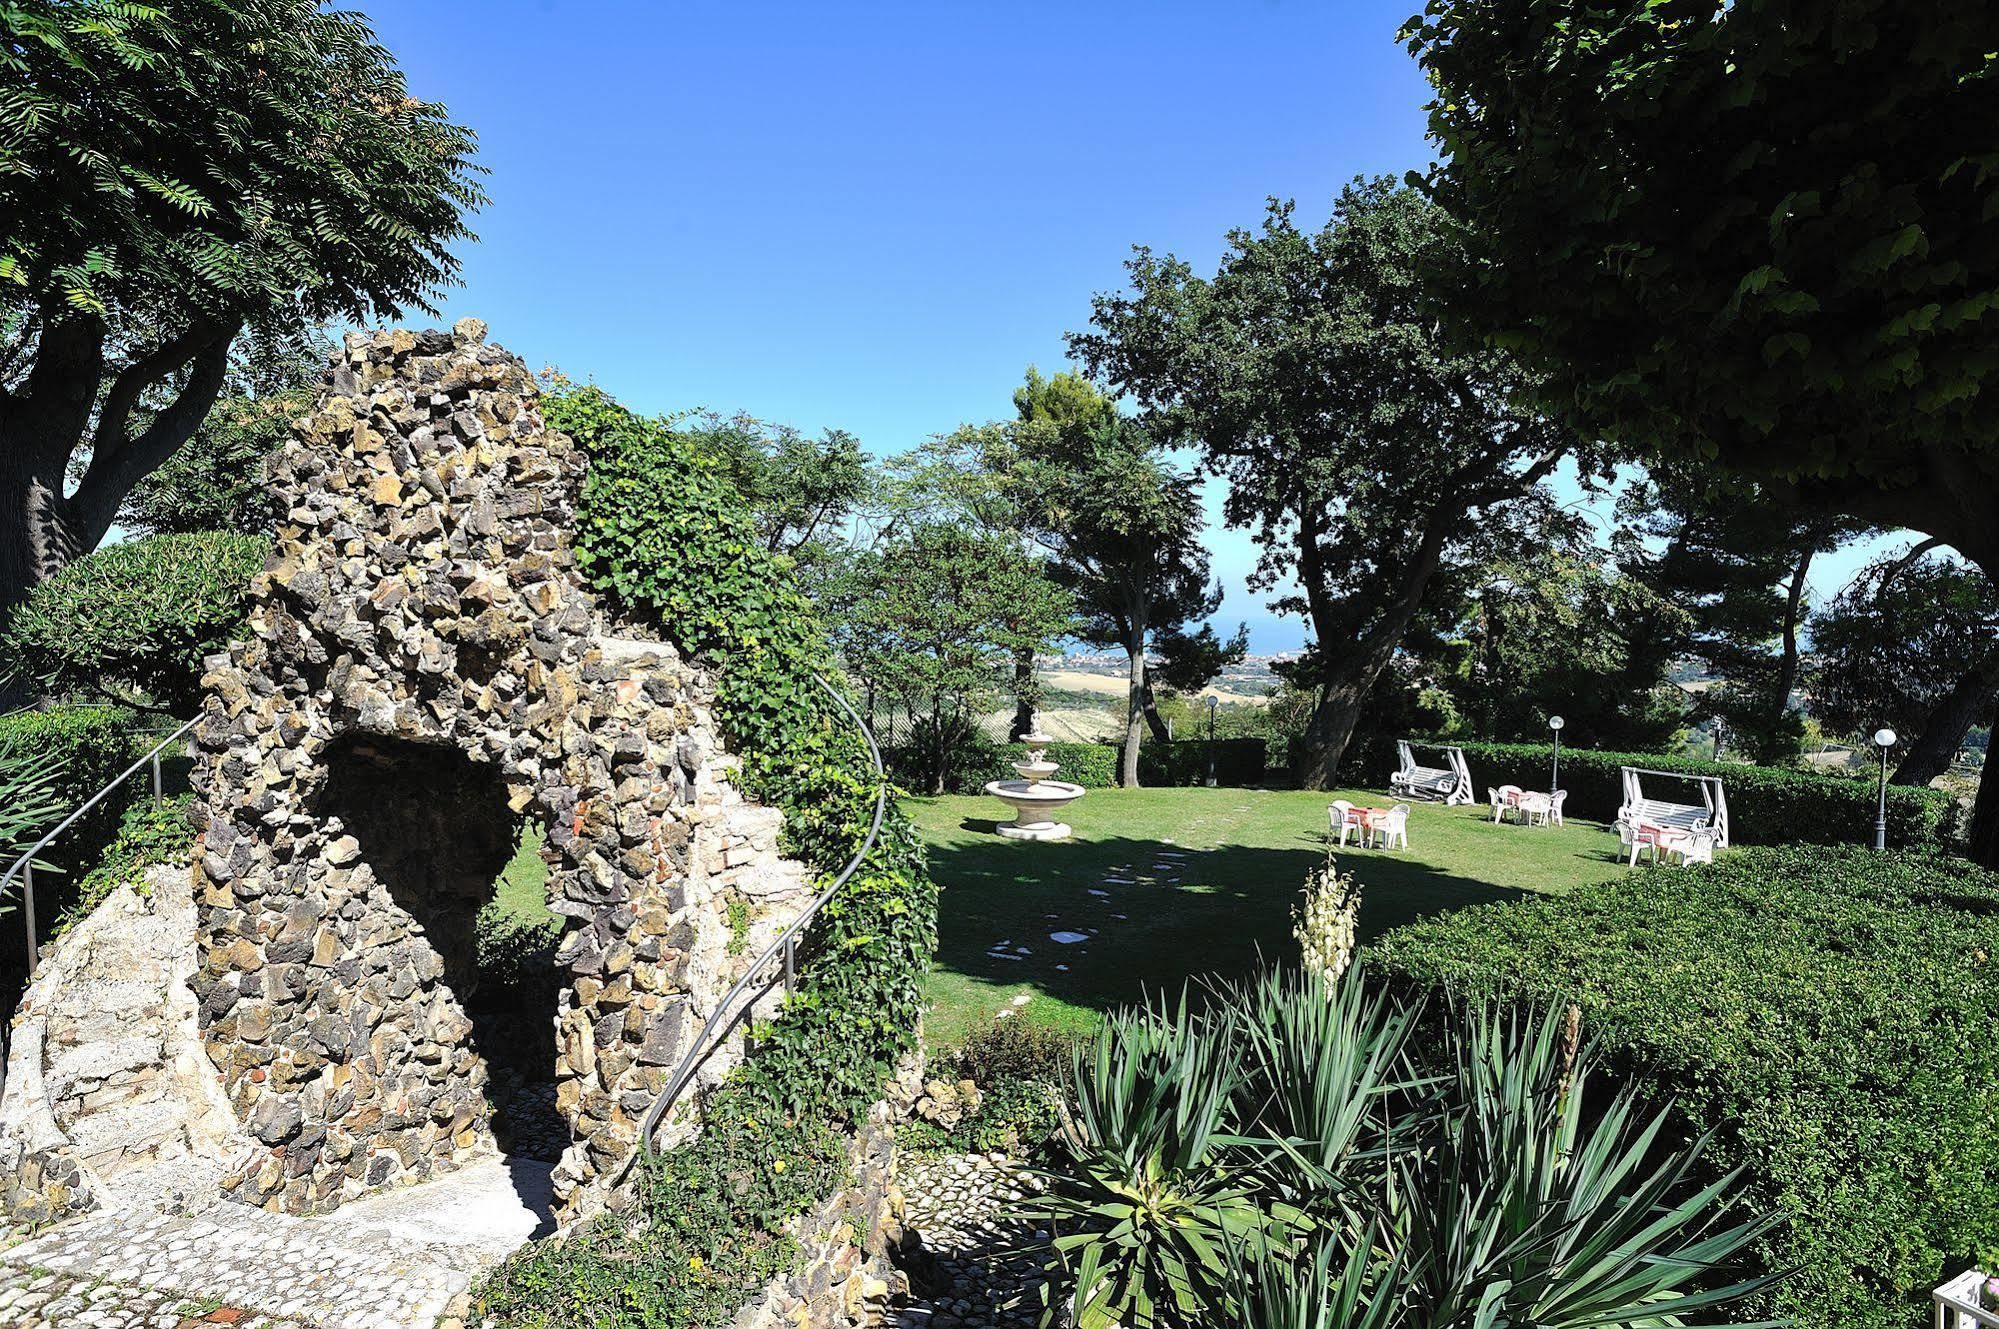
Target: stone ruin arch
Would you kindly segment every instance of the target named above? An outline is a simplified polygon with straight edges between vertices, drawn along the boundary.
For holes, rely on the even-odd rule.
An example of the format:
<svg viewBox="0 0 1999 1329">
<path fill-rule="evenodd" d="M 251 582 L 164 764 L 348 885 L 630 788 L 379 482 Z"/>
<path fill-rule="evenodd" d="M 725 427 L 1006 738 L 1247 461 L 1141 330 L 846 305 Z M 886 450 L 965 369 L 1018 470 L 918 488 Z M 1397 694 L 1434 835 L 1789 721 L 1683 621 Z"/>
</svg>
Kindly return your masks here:
<svg viewBox="0 0 1999 1329">
<path fill-rule="evenodd" d="M 781 813 L 744 801 L 728 781 L 734 763 L 714 730 L 708 677 L 666 644 L 619 622 L 578 573 L 571 538 L 586 460 L 568 438 L 542 424 L 533 377 L 470 319 L 451 332 L 350 335 L 313 410 L 274 464 L 270 480 L 286 509 L 270 564 L 254 585 L 248 633 L 207 675 L 194 781 L 206 829 L 195 867 L 200 1032 L 230 1105 L 255 1146 L 223 1178 L 231 1198 L 297 1214 L 325 1212 L 365 1192 L 426 1177 L 494 1147 L 483 1064 L 464 1005 L 474 917 L 524 817 L 544 827 L 551 908 L 564 916 L 554 1097 L 571 1136 L 553 1179 L 569 1216 L 618 1200 L 609 1180 L 635 1147 L 637 1123 L 744 962 L 806 906 L 806 871 L 776 849 Z M 739 1054 L 726 1048 L 703 1071 L 712 1084 Z"/>
</svg>

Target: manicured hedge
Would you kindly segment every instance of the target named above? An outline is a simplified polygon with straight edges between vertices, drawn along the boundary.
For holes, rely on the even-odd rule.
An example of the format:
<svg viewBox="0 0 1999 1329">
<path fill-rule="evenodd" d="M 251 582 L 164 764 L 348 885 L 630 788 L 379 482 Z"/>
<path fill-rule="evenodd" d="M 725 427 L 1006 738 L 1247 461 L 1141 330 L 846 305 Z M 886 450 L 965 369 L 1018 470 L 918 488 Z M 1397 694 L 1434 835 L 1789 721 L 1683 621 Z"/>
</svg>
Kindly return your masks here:
<svg viewBox="0 0 1999 1329">
<path fill-rule="evenodd" d="M 1140 783 L 1150 787 L 1201 785 L 1207 778 L 1209 747 L 1206 741 L 1190 739 L 1163 744 L 1147 742 L 1140 748 Z M 1060 767 L 1053 778 L 1093 788 L 1107 788 L 1119 785 L 1120 748 L 1110 743 L 1059 742 L 1048 744 L 1044 752 Z M 1266 745 L 1260 738 L 1218 740 L 1213 746 L 1218 785 L 1243 786 L 1262 783 L 1265 772 Z M 979 760 L 951 778 L 952 793 L 979 793 L 987 781 L 1018 778 L 1011 764 L 1026 760 L 1027 748 L 1015 742 L 977 754 Z M 900 748 L 889 753 L 891 769 L 914 770 L 911 760 Z"/>
<path fill-rule="evenodd" d="M 1747 1168 L 1755 1204 L 1781 1206 L 1794 1221 L 1767 1241 L 1762 1254 L 1772 1268 L 1799 1268 L 1776 1300 L 1805 1329 L 1907 1329 L 1925 1321 L 1922 1300 L 1939 1275 L 1999 1248 L 1999 876 L 1937 853 L 1876 855 L 1856 848 L 1747 849 L 1708 867 L 1642 873 L 1564 896 L 1472 908 L 1389 933 L 1363 954 L 1371 965 L 1401 980 L 1465 993 L 1580 1002 L 1588 1030 L 1609 1047 L 1621 1073 L 1682 1104 L 1700 1124 L 1717 1132 L 1720 1164 Z"/>
<path fill-rule="evenodd" d="M 1723 778 L 1729 808 L 1732 842 L 1745 844 L 1814 843 L 1872 843 L 1878 789 L 1874 781 L 1841 775 L 1685 759 L 1657 754 L 1608 752 L 1563 747 L 1560 782 L 1568 791 L 1567 814 L 1594 820 L 1612 820 L 1622 802 L 1621 767 L 1628 765 Z M 1958 802 L 1942 790 L 1891 785 L 1888 792 L 1888 835 L 1894 847 L 1955 844 L 1962 831 Z M 1488 787 L 1511 783 L 1536 790 L 1548 787 L 1552 749 L 1549 745 L 1460 742 L 1466 753 L 1476 796 L 1482 800 Z M 1343 765 L 1343 778 L 1352 784 L 1383 785 L 1397 764 L 1393 739 L 1382 738 L 1354 746 Z M 1695 801 L 1693 786 L 1681 786 L 1685 795 L 1668 792 L 1658 796 Z"/>
<path fill-rule="evenodd" d="M 1205 739 L 1184 739 L 1165 744 L 1147 743 L 1140 749 L 1140 780 L 1146 786 L 1188 786 L 1205 784 L 1208 775 L 1210 746 Z M 1217 785 L 1239 787 L 1260 784 L 1265 776 L 1267 745 L 1262 738 L 1216 739 L 1212 746 Z"/>
</svg>

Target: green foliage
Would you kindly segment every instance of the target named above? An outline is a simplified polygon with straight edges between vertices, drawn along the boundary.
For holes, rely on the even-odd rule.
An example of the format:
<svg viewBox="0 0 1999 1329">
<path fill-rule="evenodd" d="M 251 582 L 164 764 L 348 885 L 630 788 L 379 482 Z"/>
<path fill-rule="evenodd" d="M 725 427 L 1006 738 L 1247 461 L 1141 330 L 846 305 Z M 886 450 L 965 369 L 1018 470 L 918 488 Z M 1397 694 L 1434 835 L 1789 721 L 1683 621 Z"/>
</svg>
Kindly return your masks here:
<svg viewBox="0 0 1999 1329">
<path fill-rule="evenodd" d="M 106 547 L 71 564 L 37 588 L 9 619 L 0 642 L 20 676 L 52 691 L 87 695 L 95 691 L 125 701 L 129 693 L 182 717 L 199 704 L 203 657 L 222 650 L 243 624 L 251 579 L 262 570 L 269 544 L 262 537 L 215 531 L 196 534 L 161 535 Z"/>
<path fill-rule="evenodd" d="M 1211 756 L 1217 784 L 1226 788 L 1259 785 L 1266 775 L 1267 747 L 1262 738 L 1217 738 L 1211 746 L 1207 739 L 1190 737 L 1163 744 L 1153 743 L 1141 752 L 1140 781 L 1147 786 L 1190 786 L 1206 784 Z"/>
<path fill-rule="evenodd" d="M 58 786 L 64 774 L 64 754 L 44 753 L 29 747 L 6 721 L 10 717 L 0 717 L 0 872 L 67 811 L 59 798 Z M 0 912 L 4 912 L 8 902 L 0 897 Z"/>
<path fill-rule="evenodd" d="M 727 417 L 705 414 L 679 428 L 697 448 L 713 456 L 726 477 L 747 502 L 765 548 L 805 564 L 823 556 L 823 544 L 869 495 L 874 484 L 859 440 L 844 430 L 828 429 L 816 440 L 789 426 L 769 423 L 741 413 Z"/>
<path fill-rule="evenodd" d="M 1812 618 L 1811 713 L 1834 733 L 1860 736 L 1886 724 L 1911 740 L 1924 736 L 1933 711 L 1957 689 L 1969 683 L 1966 721 L 1989 717 L 1992 691 L 1999 686 L 1999 649 L 1990 626 L 1999 618 L 1999 592 L 1987 577 L 1951 559 L 1920 557 L 1909 563 L 1906 555 L 1873 563 Z M 1946 763 L 1965 736 L 1960 731 L 1947 743 Z"/>
<path fill-rule="evenodd" d="M 1961 1258 L 1999 1251 L 1999 1194 L 1974 1180 L 1999 1173 L 1999 1050 L 1988 1036 L 1999 1013 L 1999 877 L 1941 855 L 1876 855 L 1858 849 L 1751 849 L 1711 865 L 1581 888 L 1570 895 L 1470 908 L 1388 934 L 1365 957 L 1408 983 L 1444 986 L 1470 998 L 1498 995 L 1579 1002 L 1610 1067 L 1657 1100 L 1676 1099 L 1698 1126 L 1716 1132 L 1711 1176 L 1742 1166 L 1753 1207 L 1787 1213 L 1793 1221 L 1758 1243 L 1766 1269 L 1799 1269 L 1775 1306 L 1806 1329 L 1903 1329 L 1923 1316 L 1928 1288 Z"/>
<path fill-rule="evenodd" d="M 842 1125 L 859 1119 L 915 1038 L 935 928 L 935 894 L 909 823 L 892 807 L 876 845 L 842 892 L 823 909 L 803 951 L 797 988 L 755 1043 L 751 1056 L 707 1102 L 700 1136 L 642 1169 L 643 1226 L 605 1218 L 563 1244 L 534 1247 L 499 1270 L 481 1294 L 484 1322 L 515 1325 L 692 1326 L 719 1323 L 789 1262 L 793 1247 L 781 1224 L 825 1196 L 843 1166 Z M 789 576 L 789 561 L 764 549 L 745 504 L 714 461 L 661 422 L 639 418 L 593 387 L 554 393 L 542 402 L 549 424 L 572 435 L 591 457 L 576 533 L 579 561 L 593 582 L 714 669 L 718 722 L 742 765 L 745 792 L 785 811 L 784 849 L 826 874 L 841 867 L 860 846 L 878 791 L 860 737 L 824 696 L 812 674 L 831 669 L 816 619 Z"/>
<path fill-rule="evenodd" d="M 1560 783 L 1568 792 L 1565 814 L 1592 820 L 1613 820 L 1622 801 L 1621 768 L 1626 765 L 1723 778 L 1729 809 L 1732 843 L 1758 844 L 1871 842 L 1877 793 L 1875 782 L 1865 778 L 1689 759 L 1657 753 L 1617 753 L 1564 747 L 1561 754 Z M 1888 790 L 1888 833 L 1892 846 L 1950 846 L 1960 838 L 1960 820 L 1955 800 L 1946 791 L 1891 785 Z M 1545 790 L 1551 774 L 1552 745 L 1481 743 L 1451 739 L 1464 748 L 1477 794 L 1506 783 Z M 1356 781 L 1384 783 L 1397 763 L 1392 738 L 1388 735 L 1351 749 L 1346 767 Z M 1687 801 L 1698 797 L 1687 785 Z"/>
<path fill-rule="evenodd" d="M 71 706 L 0 714 L 0 797 L 6 796 L 7 767 L 11 758 L 14 779 L 26 778 L 27 798 L 17 806 L 8 798 L 0 822 L 12 822 L 20 851 L 109 783 L 145 749 L 133 735 L 134 715 L 113 707 Z M 37 859 L 35 881 L 37 925 L 43 940 L 53 934 L 53 925 L 77 897 L 80 875 L 96 862 L 117 831 L 121 811 L 139 793 L 135 789 L 109 799 L 72 826 Z M 0 1009 L 12 1009 L 25 976 L 25 955 L 18 926 L 9 926 L 0 947 Z M 9 922 L 18 917 L 21 887 L 15 883 L 0 902 L 0 912 Z M 13 862 L 10 854 L 0 871 Z"/>
<path fill-rule="evenodd" d="M 265 484 L 268 461 L 290 435 L 292 424 L 311 407 L 316 382 L 324 373 L 333 347 L 324 333 L 312 328 L 301 335 L 240 343 L 232 352 L 223 393 L 178 451 L 132 487 L 118 512 L 121 527 L 146 535 L 219 531 L 266 533 L 284 516 L 277 495 Z"/>
<path fill-rule="evenodd" d="M 193 795 L 184 793 L 156 802 L 143 796 L 124 811 L 115 836 L 98 863 L 77 882 L 75 897 L 55 923 L 52 935 L 60 935 L 96 909 L 113 891 L 127 884 L 143 888 L 146 870 L 160 864 L 191 864 L 195 837 L 194 824 L 191 819 Z"/>
<path fill-rule="evenodd" d="M 1505 352 L 1451 344 L 1460 316 L 1440 317 L 1432 295 L 1461 284 L 1462 238 L 1442 211 L 1384 180 L 1362 180 L 1342 190 L 1329 221 L 1315 232 L 1300 228 L 1288 203 L 1271 202 L 1260 230 L 1236 229 L 1213 277 L 1198 276 L 1186 261 L 1140 248 L 1126 266 L 1131 292 L 1098 295 L 1089 332 L 1070 334 L 1070 348 L 1096 377 L 1135 400 L 1165 437 L 1199 442 L 1206 470 L 1228 482 L 1226 524 L 1255 532 L 1259 550 L 1257 589 L 1297 581 L 1273 606 L 1310 618 L 1312 647 L 1292 672 L 1302 685 L 1327 690 L 1307 739 L 1315 788 L 1331 773 L 1369 687 L 1389 662 L 1439 570 L 1475 558 L 1480 530 L 1510 503 L 1532 492 L 1564 455 L 1576 456 L 1587 474 L 1596 462 L 1556 421 L 1514 404 L 1528 377 Z"/>
<path fill-rule="evenodd" d="M 1021 552 L 1018 541 L 956 520 L 924 521 L 847 560 L 837 601 L 843 662 L 876 695 L 916 718 L 912 743 L 919 757 L 916 788 L 940 793 L 962 747 L 971 739 L 979 716 L 993 707 L 1012 685 L 1016 659 L 1044 649 L 1070 622 L 1070 598 Z"/>
<path fill-rule="evenodd" d="M 1062 1099 L 1074 1043 L 1072 1035 L 1022 1018 L 1010 1017 L 992 1020 L 969 1034 L 962 1045 L 944 1058 L 938 1072 L 952 1079 L 969 1079 L 979 1087 L 982 1097 L 980 1108 L 948 1132 L 928 1122 L 915 1121 L 910 1141 L 920 1148 L 981 1152 L 1002 1151 L 1018 1157 L 1035 1155 L 1051 1138 L 1059 1125 Z"/>
<path fill-rule="evenodd" d="M 66 308 L 109 320 L 165 314 L 176 324 L 190 311 L 285 321 L 342 315 L 356 322 L 422 302 L 458 270 L 445 245 L 466 235 L 462 216 L 482 200 L 470 162 L 472 134 L 444 119 L 442 107 L 409 97 L 401 72 L 360 15 L 300 0 L 160 6 L 101 0 L 17 0 L 0 10 L 0 70 L 12 91 L 0 108 L 0 285 L 51 315 Z"/>
<path fill-rule="evenodd" d="M 1207 780 L 1210 746 L 1205 738 L 1186 738 L 1167 743 L 1151 743 L 1141 750 L 1140 783 L 1151 787 L 1203 785 Z M 976 737 L 968 740 L 945 778 L 945 792 L 978 793 L 988 781 L 1019 778 L 1010 763 L 1025 761 L 1028 749 L 1020 743 L 1001 745 Z M 1108 743 L 1054 742 L 1045 746 L 1047 757 L 1061 766 L 1054 778 L 1092 788 L 1114 788 L 1120 784 L 1119 747 Z M 1218 784 L 1229 788 L 1262 784 L 1267 768 L 1266 742 L 1261 737 L 1218 738 L 1212 747 Z M 894 770 L 922 773 L 922 755 L 901 747 L 886 754 Z"/>
<path fill-rule="evenodd" d="M 1481 247 L 1478 288 L 1488 328 L 1549 377 L 1547 401 L 1615 442 L 1801 483 L 1804 494 L 1842 511 L 1943 536 L 1994 571 L 1992 496 L 1999 483 L 1999 413 L 1991 409 L 1996 356 L 1989 323 L 1999 299 L 1999 162 L 1987 129 L 1999 100 L 1989 13 L 1974 6 L 1804 0 L 1575 5 L 1563 0 L 1433 0 L 1405 34 L 1437 93 L 1428 110 L 1438 161 L 1422 184 Z"/>
<path fill-rule="evenodd" d="M 1055 1226 L 1054 1248 L 1070 1278 L 1065 1305 L 1079 1328 L 1182 1329 L 1219 1324 L 1366 1324 L 1403 1329 L 1455 1329 L 1466 1325 L 1667 1329 L 1695 1310 L 1730 1303 L 1760 1289 L 1758 1280 L 1727 1281 L 1735 1254 L 1770 1230 L 1767 1221 L 1728 1222 L 1734 1177 L 1693 1185 L 1707 1142 L 1677 1143 L 1666 1136 L 1671 1110 L 1643 1111 L 1629 1089 L 1600 1104 L 1591 1094 L 1596 1052 L 1573 1043 L 1558 1013 L 1524 1016 L 1476 1005 L 1445 1017 L 1446 1044 L 1421 1062 L 1414 1054 L 1419 1006 L 1348 977 L 1344 982 L 1270 974 L 1244 987 L 1219 989 L 1205 1007 L 1155 1005 L 1111 1016 L 1075 1058 L 1073 1123 L 1039 1209 Z"/>
</svg>

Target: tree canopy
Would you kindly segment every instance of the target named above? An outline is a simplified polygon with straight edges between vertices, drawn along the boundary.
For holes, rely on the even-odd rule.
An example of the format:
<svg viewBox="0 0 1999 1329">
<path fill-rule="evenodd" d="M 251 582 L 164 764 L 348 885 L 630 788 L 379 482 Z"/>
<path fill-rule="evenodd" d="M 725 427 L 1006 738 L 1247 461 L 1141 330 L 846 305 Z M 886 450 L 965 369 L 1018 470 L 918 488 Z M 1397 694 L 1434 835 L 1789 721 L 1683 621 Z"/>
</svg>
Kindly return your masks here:
<svg viewBox="0 0 1999 1329">
<path fill-rule="evenodd" d="M 1186 261 L 1140 248 L 1127 266 L 1130 290 L 1096 297 L 1091 331 L 1070 335 L 1071 349 L 1095 375 L 1151 412 L 1161 430 L 1199 445 L 1205 467 L 1230 483 L 1224 510 L 1229 525 L 1254 531 L 1261 547 L 1255 584 L 1266 589 L 1294 577 L 1300 590 L 1277 598 L 1276 608 L 1308 616 L 1313 637 L 1298 680 L 1321 691 L 1321 704 L 1307 733 L 1305 781 L 1318 786 L 1330 781 L 1370 688 L 1393 656 L 1436 576 L 1495 509 L 1531 491 L 1575 446 L 1559 424 L 1513 404 L 1527 380 L 1507 354 L 1452 338 L 1438 317 L 1438 297 L 1459 285 L 1461 241 L 1448 218 L 1413 192 L 1376 179 L 1348 185 L 1320 231 L 1301 230 L 1289 204 L 1272 201 L 1260 231 L 1235 230 L 1214 277 L 1200 277 Z"/>
<path fill-rule="evenodd" d="M 1884 725 L 1899 732 L 1905 744 L 1895 778 L 1898 782 L 1926 784 L 1950 766 L 1972 725 L 1991 722 L 1999 686 L 1999 596 L 1988 577 L 1956 560 L 1930 555 L 1920 546 L 1907 554 L 1875 561 L 1812 619 L 1813 663 L 1809 678 L 1812 712 L 1833 732 L 1862 737 Z"/>
<path fill-rule="evenodd" d="M 442 107 L 410 95 L 401 72 L 360 15 L 305 0 L 213 0 L 168 6 L 89 0 L 19 0 L 0 8 L 0 378 L 0 609 L 103 537 L 128 491 L 188 439 L 222 388 L 237 335 L 283 338 L 328 318 L 364 321 L 422 307 L 458 274 L 451 246 L 468 235 L 464 216 L 482 202 L 470 131 L 447 120 Z"/>
<path fill-rule="evenodd" d="M 1937 534 L 1999 574 L 1999 342 L 1991 333 L 1999 308 L 1999 84 L 1990 14 L 1978 5 L 1907 4 L 1900 0 L 1675 0 L 1577 5 L 1566 0 L 1432 0 L 1405 33 L 1436 90 L 1428 123 L 1444 156 L 1419 182 L 1474 238 L 1487 331 L 1543 375 L 1543 398 L 1588 430 L 1637 448 L 1724 465 L 1796 485 L 1814 499 L 1877 524 Z"/>
</svg>

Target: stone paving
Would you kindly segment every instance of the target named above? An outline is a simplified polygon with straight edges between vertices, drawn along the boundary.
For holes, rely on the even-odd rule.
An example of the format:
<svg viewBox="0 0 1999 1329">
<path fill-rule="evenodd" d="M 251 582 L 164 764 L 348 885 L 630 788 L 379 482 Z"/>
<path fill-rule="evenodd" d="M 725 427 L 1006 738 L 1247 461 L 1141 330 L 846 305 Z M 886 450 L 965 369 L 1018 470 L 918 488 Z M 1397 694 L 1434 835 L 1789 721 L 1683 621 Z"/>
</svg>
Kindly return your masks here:
<svg viewBox="0 0 1999 1329">
<path fill-rule="evenodd" d="M 548 1228 L 552 1202 L 548 1165 L 489 1156 L 437 1180 L 348 1205 L 330 1216 L 297 1218 L 222 1202 L 194 1215 L 123 1211 L 86 1215 L 0 1252 L 0 1329 L 83 1326 L 95 1329 L 133 1329 L 215 1323 L 265 1329 L 427 1329 L 449 1312 L 480 1271 Z"/>
<path fill-rule="evenodd" d="M 936 1258 L 935 1276 L 912 1289 L 912 1303 L 890 1314 L 891 1329 L 1022 1329 L 1039 1323 L 1045 1252 L 1040 1242 L 1046 1233 L 1009 1214 L 1038 1184 L 1003 1155 L 949 1154 L 932 1157 L 904 1156 L 899 1183 L 905 1199 L 905 1225 L 921 1234 L 925 1250 Z"/>
</svg>

